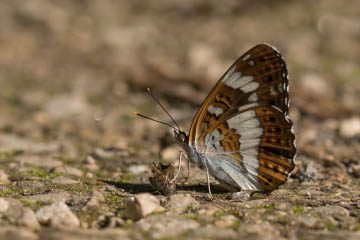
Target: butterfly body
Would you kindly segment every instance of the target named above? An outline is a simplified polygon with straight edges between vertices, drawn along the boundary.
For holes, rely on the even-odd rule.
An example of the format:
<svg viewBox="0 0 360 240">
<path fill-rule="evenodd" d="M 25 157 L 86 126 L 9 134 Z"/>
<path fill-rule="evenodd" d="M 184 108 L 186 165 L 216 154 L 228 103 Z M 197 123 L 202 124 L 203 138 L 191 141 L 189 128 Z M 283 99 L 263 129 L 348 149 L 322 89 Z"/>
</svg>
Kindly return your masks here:
<svg viewBox="0 0 360 240">
<path fill-rule="evenodd" d="M 204 169 L 218 181 L 232 191 L 247 190 L 273 190 L 286 181 L 289 174 L 294 168 L 293 160 L 296 153 L 295 142 L 295 136 L 292 129 L 292 123 L 288 116 L 289 105 L 288 88 L 288 77 L 286 65 L 279 52 L 273 47 L 267 44 L 260 44 L 251 49 L 238 59 L 221 78 L 208 95 L 195 116 L 188 135 L 179 130 L 175 130 L 175 137 L 178 143 L 187 154 L 189 161 L 197 165 L 200 169 Z"/>
</svg>

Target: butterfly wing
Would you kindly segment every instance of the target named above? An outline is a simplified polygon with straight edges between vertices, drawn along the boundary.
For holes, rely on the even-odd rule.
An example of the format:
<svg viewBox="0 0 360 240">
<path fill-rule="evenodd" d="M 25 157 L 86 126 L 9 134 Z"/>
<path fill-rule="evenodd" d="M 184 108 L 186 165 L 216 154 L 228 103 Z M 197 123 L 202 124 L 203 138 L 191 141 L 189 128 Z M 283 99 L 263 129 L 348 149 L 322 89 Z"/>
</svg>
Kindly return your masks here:
<svg viewBox="0 0 360 240">
<path fill-rule="evenodd" d="M 292 131 L 292 123 L 288 117 L 289 105 L 287 72 L 286 65 L 279 52 L 272 46 L 265 44 L 256 46 L 248 51 L 235 62 L 217 83 L 203 103 L 196 115 L 191 126 L 189 136 L 189 144 L 205 157 L 214 168 L 213 176 L 224 184 L 237 188 L 259 190 L 273 190 L 286 181 L 288 175 L 294 167 L 293 159 L 296 152 L 294 141 L 295 137 Z"/>
</svg>

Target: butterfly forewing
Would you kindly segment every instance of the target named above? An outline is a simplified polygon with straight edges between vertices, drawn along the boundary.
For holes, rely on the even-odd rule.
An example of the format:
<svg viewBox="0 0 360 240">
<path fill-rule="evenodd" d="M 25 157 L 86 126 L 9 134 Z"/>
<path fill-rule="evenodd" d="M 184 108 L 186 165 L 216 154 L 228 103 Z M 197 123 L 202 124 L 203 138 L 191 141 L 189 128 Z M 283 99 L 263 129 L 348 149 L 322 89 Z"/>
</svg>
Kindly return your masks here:
<svg viewBox="0 0 360 240">
<path fill-rule="evenodd" d="M 294 167 L 293 158 L 296 152 L 294 141 L 295 137 L 292 131 L 292 124 L 288 117 L 289 104 L 287 71 L 285 63 L 278 51 L 267 44 L 262 44 L 256 46 L 248 51 L 235 62 L 214 87 L 198 111 L 191 126 L 189 137 L 189 144 L 196 148 L 198 152 L 211 160 L 224 161 L 234 167 L 239 167 L 239 174 L 246 176 L 236 181 L 241 189 L 272 190 L 286 181 L 288 175 Z M 236 173 L 230 173 L 232 179 L 237 178 Z"/>
</svg>

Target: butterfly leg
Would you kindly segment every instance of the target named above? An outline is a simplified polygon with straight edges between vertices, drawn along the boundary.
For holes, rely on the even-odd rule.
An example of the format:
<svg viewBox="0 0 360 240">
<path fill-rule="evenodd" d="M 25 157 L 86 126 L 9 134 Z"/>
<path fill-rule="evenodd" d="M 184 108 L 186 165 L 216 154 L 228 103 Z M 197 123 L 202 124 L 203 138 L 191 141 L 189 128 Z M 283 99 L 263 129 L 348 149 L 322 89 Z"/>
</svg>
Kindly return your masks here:
<svg viewBox="0 0 360 240">
<path fill-rule="evenodd" d="M 210 179 L 207 163 L 207 159 L 205 162 L 206 171 L 207 179 L 208 190 L 210 199 L 211 200 L 213 199 L 211 191 L 210 183 Z"/>
<path fill-rule="evenodd" d="M 186 158 L 183 152 L 181 150 L 179 157 L 178 171 L 177 172 L 174 177 L 169 183 L 172 183 L 177 177 L 181 169 L 181 165 L 182 157 L 183 156 Z"/>
<path fill-rule="evenodd" d="M 186 178 L 186 182 L 188 182 L 190 178 L 190 170 L 191 172 L 190 162 L 188 158 L 186 158 L 188 163 L 188 173 Z"/>
</svg>

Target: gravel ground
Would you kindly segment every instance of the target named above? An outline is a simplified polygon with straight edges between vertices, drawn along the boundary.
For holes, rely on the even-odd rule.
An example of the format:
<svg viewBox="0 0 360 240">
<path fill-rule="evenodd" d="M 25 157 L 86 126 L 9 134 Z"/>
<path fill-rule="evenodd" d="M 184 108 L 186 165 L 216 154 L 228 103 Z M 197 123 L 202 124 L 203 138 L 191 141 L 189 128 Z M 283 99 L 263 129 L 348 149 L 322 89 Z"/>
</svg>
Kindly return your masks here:
<svg viewBox="0 0 360 240">
<path fill-rule="evenodd" d="M 309 1 L 251 1 L 247 0 L 207 1 L 111 1 L 71 0 L 45 1 L 4 0 L 0 4 L 0 239 L 247 239 L 360 239 L 360 67 L 360 32 L 359 1 L 351 0 L 346 2 L 331 0 Z M 174 141 L 171 129 L 133 115 L 134 110 L 168 123 L 168 118 L 145 91 L 145 87 L 150 87 L 184 130 L 188 129 L 194 114 L 209 90 L 232 62 L 249 48 L 261 42 L 271 43 L 281 51 L 288 65 L 290 80 L 291 117 L 295 125 L 298 153 L 296 159 L 296 168 L 286 184 L 268 194 L 244 192 L 233 196 L 212 179 L 213 200 L 208 199 L 205 173 L 196 168 L 192 169 L 190 180 L 185 184 L 186 170 L 181 172 L 174 193 L 165 197 L 151 187 L 149 179 L 152 174 L 152 164 L 159 162 L 159 150 Z M 164 163 L 172 163 L 176 170 L 179 149 L 172 145 L 161 152 Z"/>
</svg>

